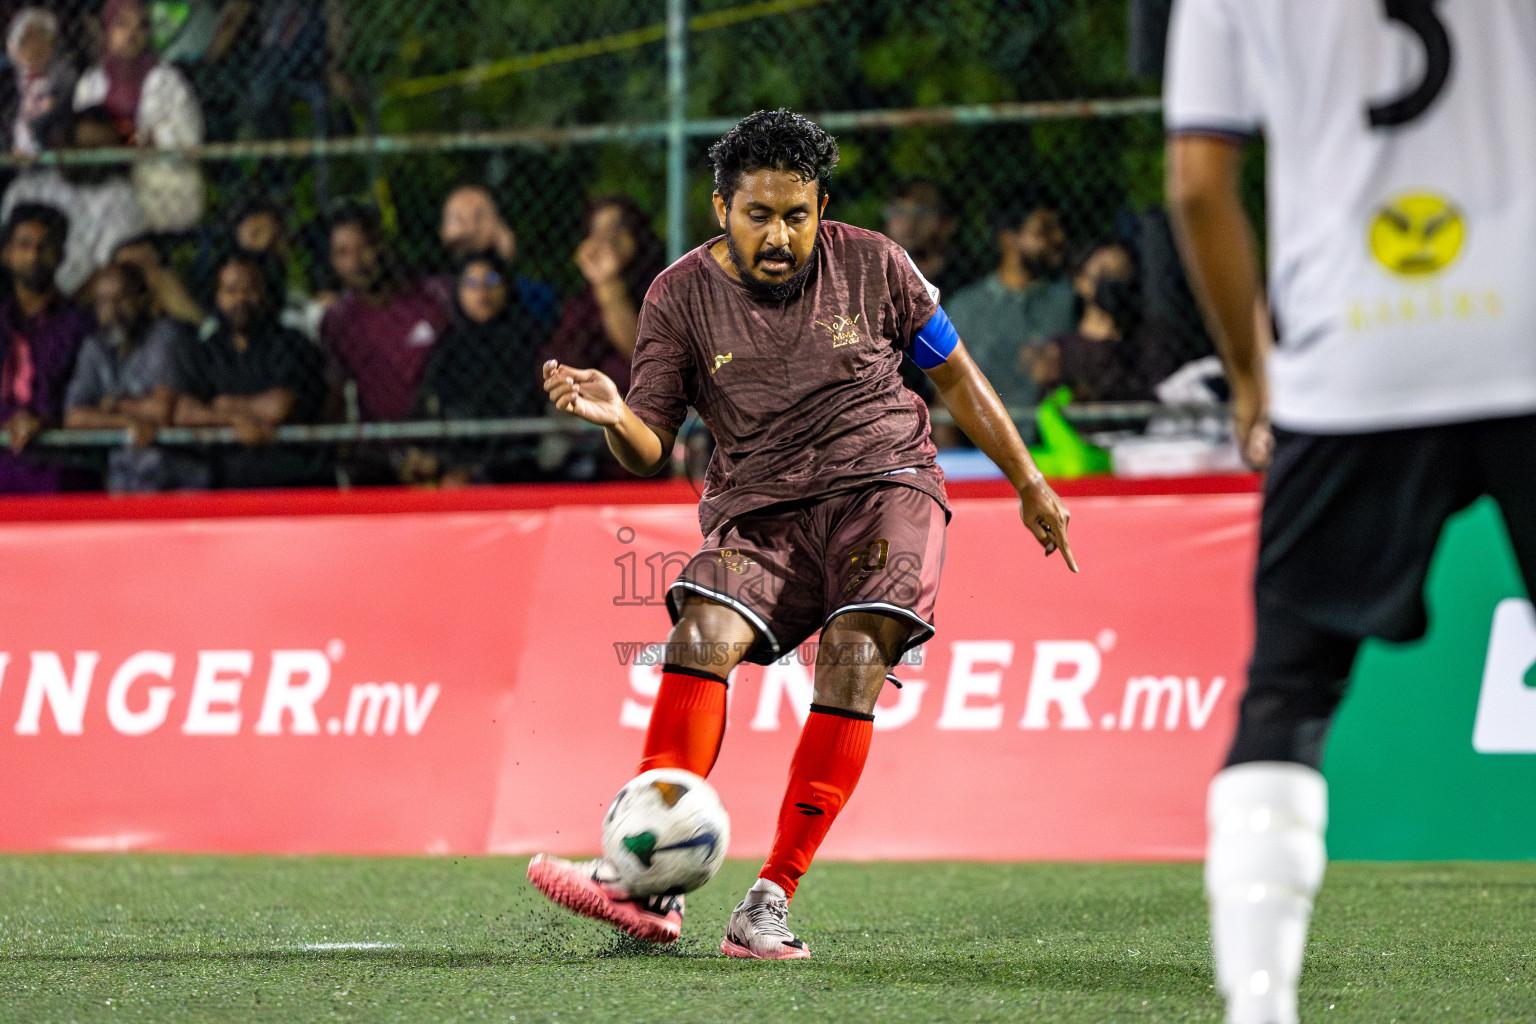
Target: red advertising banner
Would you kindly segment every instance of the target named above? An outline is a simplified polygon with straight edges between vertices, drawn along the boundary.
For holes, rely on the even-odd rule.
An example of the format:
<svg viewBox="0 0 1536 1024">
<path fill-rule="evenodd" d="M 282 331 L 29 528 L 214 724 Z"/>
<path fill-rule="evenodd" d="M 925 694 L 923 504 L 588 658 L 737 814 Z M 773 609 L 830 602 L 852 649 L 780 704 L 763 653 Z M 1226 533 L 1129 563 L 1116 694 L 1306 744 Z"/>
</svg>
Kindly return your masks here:
<svg viewBox="0 0 1536 1024">
<path fill-rule="evenodd" d="M 0 524 L 0 568 L 9 582 L 0 603 L 0 848 L 403 853 L 594 851 L 606 801 L 634 771 L 668 626 L 662 593 L 700 537 L 692 506 L 664 504 L 450 512 Z M 1203 844 L 1202 795 L 1228 740 L 1251 628 L 1246 593 L 1256 535 L 1255 494 L 1075 498 L 1072 530 L 1081 576 L 1041 557 L 1009 500 L 956 500 L 934 637 L 882 697 L 873 752 L 858 792 L 833 830 L 824 855 L 848 858 L 1199 858 Z M 765 853 L 793 745 L 810 700 L 813 653 L 807 648 L 770 667 L 743 666 L 733 675 L 726 744 L 713 778 L 733 818 L 733 855 Z"/>
</svg>

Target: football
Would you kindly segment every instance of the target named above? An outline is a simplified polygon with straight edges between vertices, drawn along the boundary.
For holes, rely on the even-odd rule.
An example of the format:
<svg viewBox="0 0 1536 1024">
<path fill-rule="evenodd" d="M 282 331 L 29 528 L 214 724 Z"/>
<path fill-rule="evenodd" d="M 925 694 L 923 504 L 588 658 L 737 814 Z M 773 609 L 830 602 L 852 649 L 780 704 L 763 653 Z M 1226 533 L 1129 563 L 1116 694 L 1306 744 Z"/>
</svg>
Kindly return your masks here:
<svg viewBox="0 0 1536 1024">
<path fill-rule="evenodd" d="M 614 798 L 603 821 L 603 848 L 607 859 L 618 868 L 620 884 L 633 895 L 678 895 L 698 889 L 713 877 L 725 857 L 730 835 L 729 818 L 714 788 L 704 778 L 680 769 L 657 769 L 643 773 L 626 784 Z"/>
</svg>

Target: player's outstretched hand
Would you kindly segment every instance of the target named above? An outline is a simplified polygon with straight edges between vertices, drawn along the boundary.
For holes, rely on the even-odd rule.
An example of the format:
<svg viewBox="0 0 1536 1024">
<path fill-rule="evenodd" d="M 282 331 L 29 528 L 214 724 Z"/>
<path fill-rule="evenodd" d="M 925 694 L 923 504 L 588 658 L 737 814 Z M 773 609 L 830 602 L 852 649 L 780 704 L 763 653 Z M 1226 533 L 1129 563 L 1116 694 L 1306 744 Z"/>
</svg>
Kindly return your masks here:
<svg viewBox="0 0 1536 1024">
<path fill-rule="evenodd" d="M 1075 573 L 1079 570 L 1067 539 L 1067 530 L 1070 514 L 1049 484 L 1042 478 L 1037 478 L 1035 482 L 1020 490 L 1021 518 L 1024 524 L 1041 544 L 1047 557 L 1059 549 L 1068 568 Z"/>
<path fill-rule="evenodd" d="M 605 427 L 617 425 L 623 418 L 625 407 L 623 399 L 613 381 L 600 371 L 589 369 L 578 369 L 550 360 L 543 365 L 543 387 L 559 410 L 573 414 L 589 422 Z"/>
</svg>

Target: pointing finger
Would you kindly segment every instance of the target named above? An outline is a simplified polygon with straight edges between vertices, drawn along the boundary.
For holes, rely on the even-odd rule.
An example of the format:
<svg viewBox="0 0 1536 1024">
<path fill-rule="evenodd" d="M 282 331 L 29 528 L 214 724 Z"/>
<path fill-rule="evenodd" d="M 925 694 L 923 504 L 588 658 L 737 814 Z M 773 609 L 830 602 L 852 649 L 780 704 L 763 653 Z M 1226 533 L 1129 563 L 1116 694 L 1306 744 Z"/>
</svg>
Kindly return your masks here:
<svg viewBox="0 0 1536 1024">
<path fill-rule="evenodd" d="M 1060 534 L 1060 546 L 1063 557 L 1069 569 L 1074 573 L 1078 573 L 1079 569 L 1066 538 L 1065 531 Z"/>
</svg>

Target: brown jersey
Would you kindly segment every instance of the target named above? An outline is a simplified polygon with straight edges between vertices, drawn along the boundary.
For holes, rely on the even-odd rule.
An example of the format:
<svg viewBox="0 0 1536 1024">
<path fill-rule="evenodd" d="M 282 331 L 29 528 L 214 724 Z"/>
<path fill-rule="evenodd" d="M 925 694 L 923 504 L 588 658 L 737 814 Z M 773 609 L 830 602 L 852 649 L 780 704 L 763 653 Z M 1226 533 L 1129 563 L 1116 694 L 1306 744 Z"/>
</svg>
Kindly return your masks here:
<svg viewBox="0 0 1536 1024">
<path fill-rule="evenodd" d="M 942 474 L 936 465 L 926 405 L 901 382 L 901 356 L 937 309 L 936 296 L 900 247 L 880 233 L 826 220 L 819 227 L 815 263 L 799 296 L 781 305 L 760 297 L 727 272 L 709 252 L 720 237 L 687 254 L 654 281 L 642 306 L 628 405 L 647 424 L 676 433 L 692 405 L 712 431 L 717 447 L 708 470 L 699 516 L 706 535 L 723 520 L 777 502 L 826 496 L 878 481 L 915 486 L 946 506 Z"/>
</svg>

